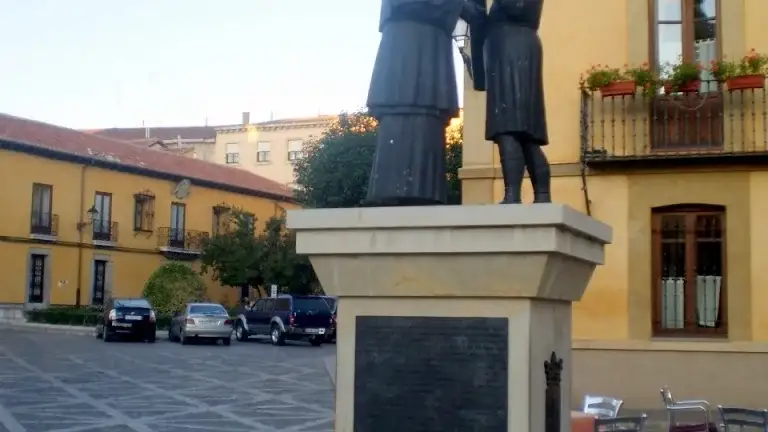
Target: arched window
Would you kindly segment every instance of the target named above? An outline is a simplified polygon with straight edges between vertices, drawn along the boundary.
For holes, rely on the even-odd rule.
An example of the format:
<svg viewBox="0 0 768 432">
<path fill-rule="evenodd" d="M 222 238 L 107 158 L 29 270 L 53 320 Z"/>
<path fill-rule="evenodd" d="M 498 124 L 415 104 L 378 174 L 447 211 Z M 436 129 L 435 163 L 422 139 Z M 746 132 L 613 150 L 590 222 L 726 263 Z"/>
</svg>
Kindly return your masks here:
<svg viewBox="0 0 768 432">
<path fill-rule="evenodd" d="M 706 336 L 727 336 L 727 302 L 725 228 L 725 208 L 721 206 L 684 204 L 653 209 L 652 216 L 653 324 L 654 335 Z"/>
</svg>

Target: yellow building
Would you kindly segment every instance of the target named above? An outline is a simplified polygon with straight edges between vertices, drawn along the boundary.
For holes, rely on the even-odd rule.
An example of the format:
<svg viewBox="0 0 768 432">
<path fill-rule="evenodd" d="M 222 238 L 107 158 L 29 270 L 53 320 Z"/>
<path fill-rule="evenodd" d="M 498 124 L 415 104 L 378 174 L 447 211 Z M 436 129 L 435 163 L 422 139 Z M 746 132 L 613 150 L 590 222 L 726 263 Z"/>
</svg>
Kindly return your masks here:
<svg viewBox="0 0 768 432">
<path fill-rule="evenodd" d="M 8 316 L 9 310 L 57 304 L 90 304 L 102 302 L 105 296 L 140 296 L 146 280 L 165 260 L 183 260 L 198 270 L 201 241 L 218 228 L 221 214 L 234 205 L 252 213 L 262 223 L 283 209 L 292 208 L 291 193 L 286 187 L 248 172 L 95 135 L 0 114 L 0 172 L 4 173 L 4 187 L 0 188 L 1 223 L 0 240 L 0 262 L 4 263 L 0 277 L 0 305 Z M 223 301 L 235 299 L 240 291 L 207 280 L 210 298 Z"/>
<path fill-rule="evenodd" d="M 295 118 L 274 120 L 257 123 L 250 123 L 248 113 L 244 113 L 241 125 L 218 127 L 215 142 L 214 159 L 218 162 L 238 167 L 285 185 L 292 185 L 294 181 L 293 163 L 304 156 L 303 149 L 304 143 L 321 135 L 336 118 L 336 116 L 322 116 L 307 118 Z"/>
<path fill-rule="evenodd" d="M 588 393 L 615 395 L 634 407 L 660 407 L 658 388 L 667 383 L 680 398 L 708 399 L 713 403 L 762 406 L 768 401 L 768 380 L 762 372 L 768 358 L 768 273 L 764 272 L 768 229 L 762 217 L 768 212 L 768 200 L 762 195 L 768 188 L 768 103 L 764 89 L 728 93 L 715 83 L 703 81 L 700 93 L 667 96 L 602 98 L 599 94 L 581 96 L 578 86 L 580 75 L 593 64 L 639 65 L 647 61 L 656 66 L 681 55 L 688 61 L 741 58 L 752 48 L 768 54 L 767 2 L 763 0 L 546 0 L 540 33 L 544 48 L 545 90 L 550 143 L 545 149 L 552 166 L 553 198 L 613 226 L 614 241 L 573 316 L 575 397 Z M 502 197 L 501 175 L 496 147 L 484 139 L 485 94 L 472 91 L 470 77 L 465 77 L 465 122 L 462 178 L 465 203 L 497 203 Z M 530 203 L 532 193 L 526 181 L 524 197 Z"/>
</svg>

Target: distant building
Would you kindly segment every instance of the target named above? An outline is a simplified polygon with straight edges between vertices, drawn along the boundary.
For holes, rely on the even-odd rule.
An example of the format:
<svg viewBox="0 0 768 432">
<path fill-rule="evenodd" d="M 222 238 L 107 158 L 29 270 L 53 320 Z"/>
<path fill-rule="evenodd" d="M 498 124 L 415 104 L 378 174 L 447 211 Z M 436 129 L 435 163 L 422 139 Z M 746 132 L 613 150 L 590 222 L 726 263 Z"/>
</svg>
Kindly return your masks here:
<svg viewBox="0 0 768 432">
<path fill-rule="evenodd" d="M 135 144 L 163 150 L 193 158 L 214 162 L 214 148 L 216 133 L 216 126 L 189 126 L 191 127 L 123 128 L 117 128 L 86 130 L 84 132 L 130 142 Z"/>
</svg>

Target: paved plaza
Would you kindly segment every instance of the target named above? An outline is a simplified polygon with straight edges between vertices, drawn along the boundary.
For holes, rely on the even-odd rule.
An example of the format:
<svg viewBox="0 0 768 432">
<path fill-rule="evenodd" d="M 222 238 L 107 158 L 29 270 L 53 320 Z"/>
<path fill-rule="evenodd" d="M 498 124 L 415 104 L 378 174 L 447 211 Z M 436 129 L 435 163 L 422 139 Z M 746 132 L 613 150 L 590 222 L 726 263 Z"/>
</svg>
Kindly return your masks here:
<svg viewBox="0 0 768 432">
<path fill-rule="evenodd" d="M 233 342 L 231 347 L 204 345 L 183 346 L 160 339 L 156 344 L 136 343 L 105 343 L 92 337 L 0 329 L 0 432 L 97 432 L 153 432 L 214 431 L 325 432 L 333 429 L 333 386 L 322 359 L 335 353 L 335 345 L 318 347 L 297 343 L 275 348 L 264 341 Z"/>
</svg>

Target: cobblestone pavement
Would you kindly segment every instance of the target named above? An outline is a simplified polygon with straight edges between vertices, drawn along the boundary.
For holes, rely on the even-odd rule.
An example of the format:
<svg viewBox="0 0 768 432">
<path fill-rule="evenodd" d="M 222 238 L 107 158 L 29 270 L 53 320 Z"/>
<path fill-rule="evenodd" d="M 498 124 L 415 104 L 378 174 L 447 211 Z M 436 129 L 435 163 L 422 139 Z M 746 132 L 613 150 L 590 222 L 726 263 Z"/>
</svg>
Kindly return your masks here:
<svg viewBox="0 0 768 432">
<path fill-rule="evenodd" d="M 276 348 L 263 341 L 233 342 L 231 347 L 207 344 L 184 346 L 163 340 L 153 344 L 127 342 L 107 344 L 93 337 L 0 330 L 0 432 L 123 432 L 210 431 L 325 432 L 333 429 L 333 386 L 322 359 L 336 350 L 332 344 L 319 347 L 298 343 Z"/>
</svg>

